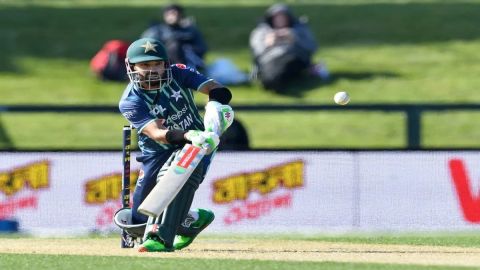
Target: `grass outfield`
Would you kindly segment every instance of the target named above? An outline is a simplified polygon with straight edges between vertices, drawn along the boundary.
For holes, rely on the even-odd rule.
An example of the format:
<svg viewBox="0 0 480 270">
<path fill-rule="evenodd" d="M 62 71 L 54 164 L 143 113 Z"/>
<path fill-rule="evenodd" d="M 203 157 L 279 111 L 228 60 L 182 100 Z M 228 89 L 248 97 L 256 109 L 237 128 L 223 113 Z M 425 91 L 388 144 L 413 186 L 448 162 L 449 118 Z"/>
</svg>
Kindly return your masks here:
<svg viewBox="0 0 480 270">
<path fill-rule="evenodd" d="M 263 90 L 258 84 L 231 87 L 234 93 L 234 105 L 252 103 L 331 104 L 335 92 L 346 89 L 351 95 L 353 104 L 376 103 L 479 103 L 480 67 L 480 32 L 477 18 L 480 11 L 480 1 L 413 0 L 409 1 L 349 0 L 335 1 L 295 1 L 291 4 L 296 14 L 306 14 L 321 47 L 314 59 L 324 61 L 332 71 L 333 79 L 329 84 L 319 81 L 301 82 L 291 87 L 289 93 L 281 95 Z M 3 61 L 0 67 L 0 104 L 116 104 L 124 87 L 123 83 L 98 82 L 90 73 L 88 65 L 90 59 L 106 40 L 113 39 L 133 40 L 143 31 L 151 20 L 155 19 L 162 2 L 154 1 L 21 1 L 5 0 L 0 7 L 0 57 Z M 302 114 L 291 112 L 279 112 L 275 114 L 242 113 L 236 115 L 247 127 L 254 148 L 314 147 L 329 148 L 356 147 L 365 148 L 402 147 L 406 145 L 404 116 L 400 114 L 368 113 L 326 113 Z M 121 116 L 94 115 L 60 116 L 37 114 L 24 115 L 0 114 L 0 148 L 120 148 L 119 130 L 123 121 Z M 242 70 L 249 70 L 251 58 L 248 49 L 248 34 L 271 1 L 241 0 L 232 5 L 231 1 L 215 0 L 200 4 L 195 1 L 184 1 L 188 14 L 195 17 L 204 34 L 211 49 L 207 57 L 208 63 L 220 57 L 230 57 Z M 476 124 L 477 112 L 448 112 L 439 114 L 425 114 L 422 120 L 423 133 L 422 144 L 428 147 L 480 147 L 480 128 Z M 40 126 L 56 134 L 43 135 Z M 198 102 L 204 104 L 206 97 L 199 97 Z"/>
<path fill-rule="evenodd" d="M 480 235 L 472 233 L 460 234 L 417 235 L 339 236 L 294 237 L 250 236 L 239 237 L 201 236 L 188 249 L 172 253 L 139 253 L 134 249 L 119 249 L 119 237 L 103 237 L 68 239 L 36 239 L 32 246 L 32 238 L 12 237 L 0 237 L 0 269 L 24 269 L 28 268 L 41 269 L 150 269 L 158 267 L 162 269 L 197 269 L 201 267 L 208 269 L 374 269 L 477 269 L 480 264 Z"/>
<path fill-rule="evenodd" d="M 65 269 L 78 270 L 82 270 L 89 269 L 96 270 L 100 269 L 104 270 L 133 269 L 137 270 L 146 269 L 148 270 L 155 269 L 175 270 L 180 269 L 197 269 L 201 268 L 215 270 L 254 270 L 287 269 L 291 270 L 318 269 L 341 270 L 353 269 L 364 270 L 395 270 L 399 269 L 422 270 L 430 269 L 439 270 L 470 269 L 479 269 L 475 267 L 462 267 L 448 266 L 410 265 L 377 264 L 361 263 L 311 262 L 299 262 L 244 260 L 193 259 L 183 258 L 171 259 L 159 258 L 137 258 L 115 257 L 87 256 L 57 255 L 4 255 L 0 254 L 0 267 L 5 270 L 27 269 L 26 267 L 32 267 L 37 270 L 61 270 Z"/>
</svg>

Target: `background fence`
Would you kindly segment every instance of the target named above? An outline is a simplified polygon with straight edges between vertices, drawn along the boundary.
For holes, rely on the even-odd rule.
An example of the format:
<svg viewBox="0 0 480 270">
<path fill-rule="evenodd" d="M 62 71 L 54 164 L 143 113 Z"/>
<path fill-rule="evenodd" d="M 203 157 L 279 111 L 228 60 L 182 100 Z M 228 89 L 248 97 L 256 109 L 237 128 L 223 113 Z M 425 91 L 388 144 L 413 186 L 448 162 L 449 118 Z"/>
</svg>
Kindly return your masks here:
<svg viewBox="0 0 480 270">
<path fill-rule="evenodd" d="M 389 104 L 358 104 L 345 106 L 329 105 L 280 105 L 266 104 L 244 105 L 234 105 L 235 112 L 240 112 L 245 111 L 249 112 L 290 111 L 370 111 L 393 112 L 401 112 L 406 115 L 405 122 L 407 143 L 405 149 L 413 150 L 424 149 L 421 144 L 422 131 L 421 126 L 422 115 L 424 112 L 457 111 L 465 111 L 480 110 L 480 104 L 397 104 L 393 105 Z M 0 105 L 0 113 L 41 113 L 52 112 L 65 113 L 69 112 L 82 113 L 118 113 L 118 108 L 115 106 L 106 106 L 96 105 L 90 106 L 78 105 L 74 106 L 68 105 Z M 202 108 L 202 106 L 197 107 Z"/>
</svg>

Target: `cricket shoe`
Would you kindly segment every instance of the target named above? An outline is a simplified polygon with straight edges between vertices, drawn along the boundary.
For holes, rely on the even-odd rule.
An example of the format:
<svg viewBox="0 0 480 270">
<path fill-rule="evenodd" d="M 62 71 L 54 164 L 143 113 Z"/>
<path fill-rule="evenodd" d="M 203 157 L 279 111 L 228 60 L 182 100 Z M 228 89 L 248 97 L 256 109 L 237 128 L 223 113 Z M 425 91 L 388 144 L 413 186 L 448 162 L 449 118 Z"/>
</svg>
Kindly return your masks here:
<svg viewBox="0 0 480 270">
<path fill-rule="evenodd" d="M 157 236 L 148 236 L 146 241 L 142 244 L 138 251 L 141 252 L 171 252 L 175 250 L 173 248 L 169 248 L 164 245 Z"/>
<path fill-rule="evenodd" d="M 174 240 L 173 247 L 176 250 L 180 250 L 190 245 L 197 236 L 203 230 L 214 220 L 215 216 L 213 212 L 209 210 L 205 209 L 201 209 L 197 209 L 199 215 L 198 220 L 190 224 L 187 229 L 188 233 L 180 235 L 176 235 Z"/>
</svg>

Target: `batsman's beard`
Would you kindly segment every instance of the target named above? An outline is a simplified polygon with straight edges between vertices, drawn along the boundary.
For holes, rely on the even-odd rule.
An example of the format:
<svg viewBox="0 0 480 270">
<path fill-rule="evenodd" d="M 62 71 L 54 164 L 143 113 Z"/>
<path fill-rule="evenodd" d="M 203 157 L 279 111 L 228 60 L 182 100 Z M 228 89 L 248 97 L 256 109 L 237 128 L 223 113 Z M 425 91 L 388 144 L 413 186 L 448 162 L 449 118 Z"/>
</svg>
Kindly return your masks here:
<svg viewBox="0 0 480 270">
<path fill-rule="evenodd" d="M 161 84 L 162 76 L 157 72 L 149 72 L 148 74 L 144 75 L 139 74 L 140 77 L 144 77 L 140 79 L 141 83 L 143 89 L 148 90 L 157 90 L 160 88 Z"/>
</svg>

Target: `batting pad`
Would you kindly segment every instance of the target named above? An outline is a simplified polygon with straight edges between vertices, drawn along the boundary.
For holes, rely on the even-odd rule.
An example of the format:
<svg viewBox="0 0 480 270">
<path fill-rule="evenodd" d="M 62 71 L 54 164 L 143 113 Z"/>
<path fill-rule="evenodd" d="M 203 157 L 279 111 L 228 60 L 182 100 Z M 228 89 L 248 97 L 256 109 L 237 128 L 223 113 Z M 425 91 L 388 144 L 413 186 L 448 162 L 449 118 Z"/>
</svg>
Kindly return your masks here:
<svg viewBox="0 0 480 270">
<path fill-rule="evenodd" d="M 180 153 L 164 175 L 158 182 L 139 207 L 137 212 L 153 217 L 159 217 L 165 209 L 173 200 L 191 175 L 206 153 L 204 148 L 194 146 L 190 144 L 186 144 L 183 148 Z"/>
</svg>

